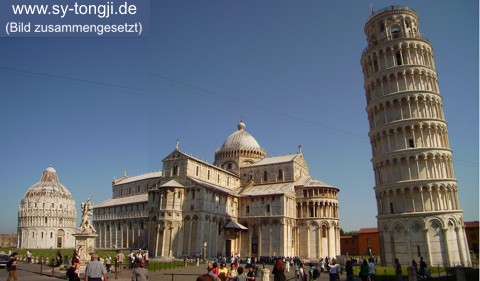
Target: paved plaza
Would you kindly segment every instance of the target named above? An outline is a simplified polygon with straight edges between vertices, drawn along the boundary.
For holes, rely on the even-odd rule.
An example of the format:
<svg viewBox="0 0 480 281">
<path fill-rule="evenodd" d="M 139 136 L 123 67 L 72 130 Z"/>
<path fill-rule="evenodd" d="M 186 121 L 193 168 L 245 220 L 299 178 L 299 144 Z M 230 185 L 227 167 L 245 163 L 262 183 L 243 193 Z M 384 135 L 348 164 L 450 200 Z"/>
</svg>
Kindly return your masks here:
<svg viewBox="0 0 480 281">
<path fill-rule="evenodd" d="M 150 271 L 149 276 L 149 280 L 170 281 L 195 281 L 198 275 L 206 273 L 207 264 L 201 264 L 198 266 L 192 266 L 160 271 Z M 47 266 L 41 268 L 39 264 L 30 264 L 22 262 L 19 262 L 18 276 L 20 281 L 32 281 L 53 280 L 58 279 L 67 280 L 67 278 L 64 271 L 59 271 L 56 267 L 52 276 L 52 268 Z M 117 274 L 113 272 L 109 274 L 109 280 L 130 281 L 132 269 L 125 269 Z M 290 272 L 286 272 L 287 280 L 294 280 L 295 270 L 291 268 Z M 6 280 L 8 274 L 5 269 L 0 269 L 0 280 Z M 328 280 L 328 274 L 322 273 L 318 280 L 323 281 Z M 266 268 L 272 270 L 273 265 L 266 265 Z M 260 271 L 256 280 L 261 280 Z M 341 276 L 341 280 L 345 280 L 345 275 Z M 269 280 L 273 280 L 273 276 L 271 275 Z M 241 266 L 245 266 L 243 263 Z"/>
</svg>

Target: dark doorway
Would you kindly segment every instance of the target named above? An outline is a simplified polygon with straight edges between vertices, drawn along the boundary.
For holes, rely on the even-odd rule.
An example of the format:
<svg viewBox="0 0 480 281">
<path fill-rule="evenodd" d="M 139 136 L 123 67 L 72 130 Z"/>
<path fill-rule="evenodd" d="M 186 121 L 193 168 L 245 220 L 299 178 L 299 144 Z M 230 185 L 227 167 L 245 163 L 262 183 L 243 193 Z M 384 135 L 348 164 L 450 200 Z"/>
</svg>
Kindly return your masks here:
<svg viewBox="0 0 480 281">
<path fill-rule="evenodd" d="M 230 256 L 231 254 L 231 240 L 226 240 L 225 248 L 226 254 L 225 252 L 226 256 Z"/>
<path fill-rule="evenodd" d="M 252 238 L 251 252 L 252 256 L 258 256 L 258 237 L 254 236 Z"/>
</svg>

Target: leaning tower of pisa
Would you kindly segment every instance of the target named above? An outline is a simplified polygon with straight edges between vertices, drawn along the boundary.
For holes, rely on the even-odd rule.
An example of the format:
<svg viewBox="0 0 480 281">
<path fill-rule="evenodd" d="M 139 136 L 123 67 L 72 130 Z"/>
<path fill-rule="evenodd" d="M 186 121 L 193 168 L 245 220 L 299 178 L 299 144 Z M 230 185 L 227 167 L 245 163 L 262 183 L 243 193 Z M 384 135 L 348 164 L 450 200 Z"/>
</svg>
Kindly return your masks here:
<svg viewBox="0 0 480 281">
<path fill-rule="evenodd" d="M 392 6 L 373 13 L 368 19 L 364 29 L 368 44 L 361 57 L 367 105 L 366 109 L 370 127 L 369 136 L 372 148 L 372 161 L 375 178 L 375 193 L 378 211 L 377 221 L 382 246 L 381 259 L 383 264 L 390 266 L 397 257 L 401 263 L 408 264 L 414 259 L 418 262 L 421 256 L 431 266 L 471 265 L 471 261 L 465 234 L 463 215 L 458 198 L 458 188 L 452 161 L 452 152 L 449 145 L 446 121 L 443 112 L 443 101 L 439 91 L 432 46 L 428 39 L 420 34 L 418 13 L 407 7 Z"/>
</svg>

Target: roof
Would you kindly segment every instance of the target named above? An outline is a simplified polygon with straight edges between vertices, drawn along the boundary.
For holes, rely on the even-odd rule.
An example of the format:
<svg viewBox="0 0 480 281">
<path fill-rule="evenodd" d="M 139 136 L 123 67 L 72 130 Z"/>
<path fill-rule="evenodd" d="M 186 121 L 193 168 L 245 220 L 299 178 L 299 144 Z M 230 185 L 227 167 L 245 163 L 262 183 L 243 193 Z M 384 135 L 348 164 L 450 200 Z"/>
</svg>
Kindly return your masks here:
<svg viewBox="0 0 480 281">
<path fill-rule="evenodd" d="M 39 182 L 36 183 L 29 188 L 25 194 L 23 198 L 33 197 L 50 196 L 55 197 L 59 197 L 73 200 L 70 192 L 64 185 L 59 182 L 58 176 L 55 169 L 51 165 L 45 169 Z"/>
<path fill-rule="evenodd" d="M 184 187 L 183 185 L 174 180 L 171 180 L 161 185 L 160 187 Z"/>
<path fill-rule="evenodd" d="M 235 190 L 230 189 L 221 187 L 204 181 L 189 177 L 188 177 L 190 180 L 198 184 L 207 188 L 213 189 L 218 191 L 227 193 L 231 195 L 236 195 L 236 194 Z"/>
<path fill-rule="evenodd" d="M 311 176 L 310 176 L 308 177 L 307 177 L 304 183 L 298 185 L 305 187 L 326 187 L 337 188 L 323 182 L 316 179 Z"/>
<path fill-rule="evenodd" d="M 264 184 L 256 184 L 245 187 L 240 193 L 239 196 L 256 196 L 263 195 L 284 194 L 294 187 L 298 186 L 303 187 L 301 186 L 308 187 L 323 187 L 336 188 L 331 186 L 316 179 L 311 176 L 305 176 L 294 182 L 290 181 L 291 182 L 280 182 Z"/>
<path fill-rule="evenodd" d="M 474 221 L 470 222 L 464 222 L 465 226 L 468 227 L 477 227 L 478 229 L 479 225 L 479 221 Z"/>
<path fill-rule="evenodd" d="M 233 176 L 238 177 L 238 175 L 227 170 L 222 169 L 222 168 L 212 164 L 206 161 L 189 154 L 180 150 L 176 149 L 177 150 L 173 151 L 181 154 L 187 158 L 198 162 L 203 164 L 211 168 L 215 169 L 224 173 L 229 174 Z M 172 151 L 171 155 L 173 153 Z"/>
<path fill-rule="evenodd" d="M 154 178 L 158 178 L 162 176 L 162 172 L 160 171 L 156 171 L 158 172 L 152 172 L 139 175 L 130 177 L 125 177 L 114 181 L 114 185 L 119 185 L 142 180 Z"/>
<path fill-rule="evenodd" d="M 245 128 L 245 124 L 241 120 L 237 127 L 239 129 L 238 130 L 230 135 L 223 144 L 220 150 L 237 149 L 261 149 L 260 145 L 258 143 L 255 139 L 254 137 L 244 130 Z"/>
<path fill-rule="evenodd" d="M 224 226 L 224 228 L 229 229 L 246 230 L 248 230 L 248 228 L 237 222 L 232 220 L 233 221 L 231 221 Z"/>
<path fill-rule="evenodd" d="M 129 204 L 138 203 L 148 202 L 148 193 L 143 193 L 145 194 L 142 194 L 130 196 L 118 198 L 109 199 L 99 204 L 94 206 L 94 208 L 107 207 L 112 206 Z"/>
<path fill-rule="evenodd" d="M 283 194 L 294 187 L 296 184 L 296 182 L 281 182 L 279 183 L 275 183 L 256 185 L 251 185 L 244 188 L 238 195 L 241 196 L 255 196 L 264 195 Z"/>
<path fill-rule="evenodd" d="M 300 155 L 301 154 L 293 154 L 289 155 L 279 156 L 268 157 L 261 160 L 247 167 L 257 166 L 268 165 L 272 164 L 285 163 L 293 161 L 296 157 Z"/>
<path fill-rule="evenodd" d="M 359 235 L 361 233 L 374 233 L 379 232 L 378 229 L 379 228 L 362 228 L 358 231 Z"/>
</svg>

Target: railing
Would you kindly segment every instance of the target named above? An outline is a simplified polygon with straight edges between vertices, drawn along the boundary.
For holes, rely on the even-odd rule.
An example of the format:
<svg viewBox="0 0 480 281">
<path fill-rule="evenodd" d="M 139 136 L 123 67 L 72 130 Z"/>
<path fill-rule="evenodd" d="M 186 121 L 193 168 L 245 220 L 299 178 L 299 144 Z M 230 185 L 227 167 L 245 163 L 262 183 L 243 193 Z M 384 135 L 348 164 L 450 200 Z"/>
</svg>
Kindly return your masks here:
<svg viewBox="0 0 480 281">
<path fill-rule="evenodd" d="M 425 41 L 430 44 L 432 44 L 431 43 L 428 38 L 420 34 L 412 34 L 398 33 L 396 34 L 392 34 L 391 36 L 387 36 L 387 34 L 383 34 L 379 37 L 376 45 L 375 44 L 371 44 L 364 49 L 362 53 L 362 56 L 368 51 L 370 47 L 378 45 L 379 43 L 383 43 L 388 41 L 392 41 L 398 39 L 420 39 Z"/>
<path fill-rule="evenodd" d="M 391 6 L 383 8 L 374 12 L 367 20 L 367 22 L 372 18 L 377 15 L 386 11 L 397 10 L 406 10 L 411 11 L 415 13 L 416 13 L 416 11 L 408 7 L 404 6 L 395 5 L 391 5 Z"/>
</svg>

